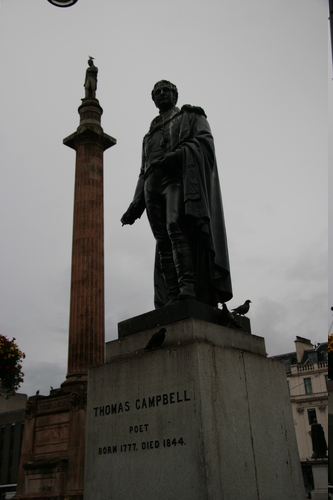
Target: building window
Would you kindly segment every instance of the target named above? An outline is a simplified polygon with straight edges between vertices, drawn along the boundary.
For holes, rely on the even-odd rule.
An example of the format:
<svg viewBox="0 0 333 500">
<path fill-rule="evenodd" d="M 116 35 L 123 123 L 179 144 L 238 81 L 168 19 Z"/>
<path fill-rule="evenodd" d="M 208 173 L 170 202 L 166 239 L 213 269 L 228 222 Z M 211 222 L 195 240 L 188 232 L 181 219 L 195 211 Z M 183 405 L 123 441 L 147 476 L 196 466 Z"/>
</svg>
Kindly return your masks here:
<svg viewBox="0 0 333 500">
<path fill-rule="evenodd" d="M 316 352 L 309 352 L 308 355 L 308 359 L 310 363 L 318 362 L 317 361 L 318 359 L 317 354 Z"/>
<path fill-rule="evenodd" d="M 286 359 L 284 361 L 285 370 L 287 374 L 291 373 L 291 362 L 290 358 Z"/>
<path fill-rule="evenodd" d="M 328 375 L 325 375 L 326 388 L 328 391 Z"/>
<path fill-rule="evenodd" d="M 308 394 L 312 394 L 313 390 L 312 392 L 312 385 L 311 378 L 304 378 L 305 393 Z"/>
<path fill-rule="evenodd" d="M 313 423 L 317 423 L 316 412 L 317 411 L 313 408 L 314 409 L 308 409 L 308 417 L 309 425 L 312 425 Z"/>
</svg>

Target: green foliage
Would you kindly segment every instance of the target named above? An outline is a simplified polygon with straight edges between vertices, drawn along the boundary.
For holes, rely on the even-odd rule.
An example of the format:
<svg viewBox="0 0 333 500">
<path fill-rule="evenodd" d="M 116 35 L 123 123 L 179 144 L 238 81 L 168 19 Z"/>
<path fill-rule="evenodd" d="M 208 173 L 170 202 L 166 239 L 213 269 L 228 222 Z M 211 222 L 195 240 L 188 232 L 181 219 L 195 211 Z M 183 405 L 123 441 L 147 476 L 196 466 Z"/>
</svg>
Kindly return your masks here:
<svg viewBox="0 0 333 500">
<path fill-rule="evenodd" d="M 12 395 L 16 392 L 23 380 L 24 373 L 21 371 L 22 369 L 21 361 L 25 358 L 25 354 L 19 350 L 18 346 L 15 341 L 16 339 L 9 340 L 7 337 L 0 334 L 0 385 L 2 389 L 6 394 L 6 398 Z M 5 394 L 0 394 L 2 396 Z"/>
</svg>

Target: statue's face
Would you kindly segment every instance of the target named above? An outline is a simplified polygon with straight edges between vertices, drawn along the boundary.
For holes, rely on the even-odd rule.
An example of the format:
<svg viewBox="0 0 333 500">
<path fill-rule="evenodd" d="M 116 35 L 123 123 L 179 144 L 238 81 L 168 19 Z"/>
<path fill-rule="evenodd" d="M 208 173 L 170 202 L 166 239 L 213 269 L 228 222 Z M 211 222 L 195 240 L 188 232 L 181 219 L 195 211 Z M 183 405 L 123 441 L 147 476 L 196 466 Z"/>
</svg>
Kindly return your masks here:
<svg viewBox="0 0 333 500">
<path fill-rule="evenodd" d="M 166 111 L 174 106 L 176 101 L 174 92 L 171 86 L 165 83 L 158 83 L 154 88 L 153 97 L 155 104 L 160 111 Z"/>
</svg>

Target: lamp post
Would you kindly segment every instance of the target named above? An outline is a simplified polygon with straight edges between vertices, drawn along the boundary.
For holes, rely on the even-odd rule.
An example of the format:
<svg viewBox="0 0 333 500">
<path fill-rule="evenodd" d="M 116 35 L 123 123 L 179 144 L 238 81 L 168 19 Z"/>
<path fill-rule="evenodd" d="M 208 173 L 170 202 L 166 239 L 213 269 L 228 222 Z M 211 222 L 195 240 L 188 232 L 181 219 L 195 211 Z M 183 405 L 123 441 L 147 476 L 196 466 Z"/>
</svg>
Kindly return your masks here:
<svg viewBox="0 0 333 500">
<path fill-rule="evenodd" d="M 51 4 L 60 7 L 69 7 L 73 5 L 78 1 L 76 0 L 48 0 Z"/>
<path fill-rule="evenodd" d="M 330 13 L 329 22 L 330 20 L 331 34 L 331 44 L 332 60 L 333 58 L 333 0 L 328 0 L 328 2 Z"/>
</svg>

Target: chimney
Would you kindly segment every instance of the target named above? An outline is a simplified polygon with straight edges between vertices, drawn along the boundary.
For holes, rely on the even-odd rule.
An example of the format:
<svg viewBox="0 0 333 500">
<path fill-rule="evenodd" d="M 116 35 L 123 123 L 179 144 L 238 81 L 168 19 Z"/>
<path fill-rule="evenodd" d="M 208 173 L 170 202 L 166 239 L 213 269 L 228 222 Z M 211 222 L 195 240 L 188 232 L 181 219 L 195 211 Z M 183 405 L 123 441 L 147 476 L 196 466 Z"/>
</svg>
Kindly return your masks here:
<svg viewBox="0 0 333 500">
<path fill-rule="evenodd" d="M 296 350 L 297 359 L 297 363 L 301 363 L 304 355 L 304 352 L 307 351 L 312 350 L 314 347 L 310 340 L 299 336 L 296 336 L 295 344 Z"/>
</svg>

